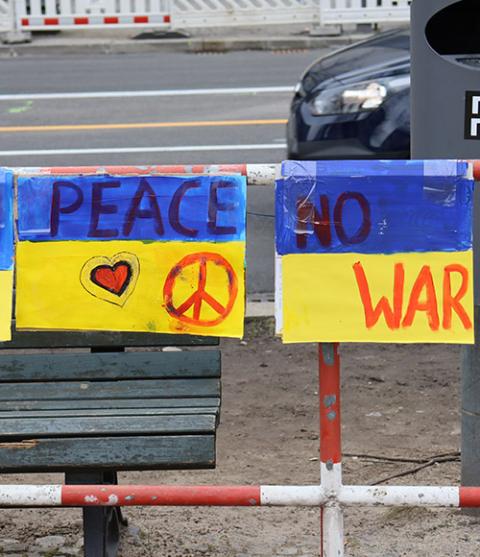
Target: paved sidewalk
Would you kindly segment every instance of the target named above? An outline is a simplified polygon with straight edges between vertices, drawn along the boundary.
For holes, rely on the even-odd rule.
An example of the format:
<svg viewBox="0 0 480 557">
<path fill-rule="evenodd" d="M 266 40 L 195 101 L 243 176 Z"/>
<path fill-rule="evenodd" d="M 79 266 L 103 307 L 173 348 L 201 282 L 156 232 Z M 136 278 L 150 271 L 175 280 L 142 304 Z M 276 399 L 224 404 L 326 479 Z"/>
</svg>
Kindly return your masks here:
<svg viewBox="0 0 480 557">
<path fill-rule="evenodd" d="M 85 30 L 54 32 L 37 32 L 32 34 L 31 42 L 20 44 L 0 44 L 0 57 L 8 57 L 35 55 L 103 53 L 110 54 L 154 52 L 224 52 L 234 50 L 302 50 L 344 46 L 368 37 L 368 34 L 354 32 L 354 28 L 336 36 L 316 36 L 314 28 L 306 23 L 292 25 L 275 25 L 263 27 L 210 28 L 192 29 L 175 33 L 169 32 L 167 35 L 147 29 L 129 29 Z M 173 39 L 168 36 L 177 35 Z"/>
</svg>

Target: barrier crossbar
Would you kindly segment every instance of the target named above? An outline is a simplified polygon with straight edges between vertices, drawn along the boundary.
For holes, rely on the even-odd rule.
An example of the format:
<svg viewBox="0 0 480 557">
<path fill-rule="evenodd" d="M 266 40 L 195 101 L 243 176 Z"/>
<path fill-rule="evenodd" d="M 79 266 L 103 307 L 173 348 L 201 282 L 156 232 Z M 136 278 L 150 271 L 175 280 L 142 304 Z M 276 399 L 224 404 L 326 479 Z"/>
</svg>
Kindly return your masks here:
<svg viewBox="0 0 480 557">
<path fill-rule="evenodd" d="M 325 506 L 333 497 L 323 486 L 193 486 L 141 485 L 10 485 L 0 485 L 0 507 L 17 507 L 46 506 L 50 507 L 119 506 L 209 506 L 224 507 L 282 506 L 313 507 Z M 480 506 L 480 488 L 475 487 L 387 486 L 378 487 L 366 486 L 340 486 L 336 499 L 342 505 L 355 506 L 382 506 L 405 507 L 413 506 L 432 507 L 470 508 Z"/>
<path fill-rule="evenodd" d="M 435 507 L 448 508 L 480 508 L 480 487 L 446 486 L 370 486 L 342 485 L 341 416 L 340 359 L 338 343 L 324 343 L 318 345 L 318 364 L 320 427 L 320 485 L 264 486 L 218 486 L 119 485 L 0 485 L 0 507 L 39 507 L 136 506 L 225 506 L 246 507 L 269 506 L 316 507 L 321 508 L 320 553 L 321 557 L 342 557 L 344 553 L 343 522 L 343 506 Z M 280 165 L 243 165 L 182 165 L 134 167 L 130 166 L 25 168 L 14 169 L 18 174 L 33 173 L 52 175 L 116 173 L 139 174 L 237 173 L 247 176 L 249 185 L 273 185 Z M 475 180 L 480 180 L 480 160 L 473 163 Z"/>
</svg>

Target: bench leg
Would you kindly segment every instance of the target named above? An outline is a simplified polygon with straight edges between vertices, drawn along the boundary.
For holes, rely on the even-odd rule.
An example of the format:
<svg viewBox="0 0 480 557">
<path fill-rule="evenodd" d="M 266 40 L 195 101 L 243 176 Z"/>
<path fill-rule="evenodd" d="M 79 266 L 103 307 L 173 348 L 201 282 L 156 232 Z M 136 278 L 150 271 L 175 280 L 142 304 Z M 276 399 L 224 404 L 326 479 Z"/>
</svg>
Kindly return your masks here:
<svg viewBox="0 0 480 557">
<path fill-rule="evenodd" d="M 120 507 L 83 507 L 83 514 L 84 536 L 84 557 L 117 557 L 120 534 L 120 525 L 127 525 L 127 521 L 123 518 Z M 114 472 L 73 472 L 66 474 L 65 483 L 74 485 L 103 484 L 117 484 L 117 474 Z"/>
<path fill-rule="evenodd" d="M 84 553 L 85 557 L 117 557 L 120 531 L 120 523 L 117 509 L 112 507 L 88 507 L 83 509 L 84 537 Z"/>
</svg>

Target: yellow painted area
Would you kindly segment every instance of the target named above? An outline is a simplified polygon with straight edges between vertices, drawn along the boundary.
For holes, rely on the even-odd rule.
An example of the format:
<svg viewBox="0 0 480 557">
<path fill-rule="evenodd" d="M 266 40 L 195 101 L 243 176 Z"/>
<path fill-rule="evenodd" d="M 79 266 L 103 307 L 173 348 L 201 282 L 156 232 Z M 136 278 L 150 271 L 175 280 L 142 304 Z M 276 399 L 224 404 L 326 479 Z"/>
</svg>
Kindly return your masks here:
<svg viewBox="0 0 480 557">
<path fill-rule="evenodd" d="M 206 127 L 244 126 L 263 125 L 286 125 L 287 119 L 247 119 L 245 120 L 196 121 L 172 122 L 146 122 L 128 123 L 106 124 L 99 123 L 95 124 L 40 125 L 30 126 L 0 126 L 0 132 L 5 133 L 34 132 L 80 131 L 89 130 L 113 130 L 134 129 L 179 128 Z"/>
<path fill-rule="evenodd" d="M 0 341 L 6 341 L 11 340 L 12 303 L 13 297 L 13 270 L 2 270 L 0 273 Z"/>
<path fill-rule="evenodd" d="M 474 327 L 468 327 L 468 321 L 473 323 L 473 256 L 471 251 L 461 252 L 411 253 L 388 255 L 340 254 L 290 254 L 282 257 L 283 314 L 283 338 L 285 342 L 332 342 L 449 343 L 470 344 L 474 342 Z M 398 326 L 388 327 L 383 312 L 378 319 L 368 327 L 364 301 L 360 293 L 359 282 L 354 270 L 362 268 L 371 298 L 371 306 L 374 310 L 381 298 L 385 297 L 391 307 L 397 308 Z M 445 293 L 447 289 L 453 298 L 458 294 L 458 303 L 452 311 L 452 304 L 445 305 Z M 395 275 L 399 285 L 402 272 L 404 277 L 402 289 L 397 288 L 396 306 L 393 305 Z M 428 311 L 424 307 L 432 308 L 432 291 L 434 295 L 436 311 Z M 465 313 L 462 321 L 456 310 L 460 305 Z M 459 268 L 463 269 L 467 280 L 458 272 Z M 431 287 L 427 288 L 426 283 L 431 275 Z M 417 296 L 411 294 L 416 283 Z M 462 285 L 466 293 L 460 297 Z M 438 330 L 432 330 L 432 324 L 438 326 Z M 419 280 L 419 273 L 426 281 Z M 447 323 L 451 314 L 451 326 Z"/>
<path fill-rule="evenodd" d="M 190 242 L 93 241 L 89 242 L 63 241 L 59 242 L 18 242 L 17 247 L 17 328 L 30 329 L 102 330 L 157 332 L 239 337 L 243 335 L 245 292 L 244 280 L 245 268 L 245 242 L 218 243 Z M 211 324 L 203 325 L 189 323 L 194 317 L 195 305 L 189 305 L 180 319 L 167 311 L 164 294 L 165 282 L 171 270 L 182 260 L 191 254 L 206 254 L 204 290 L 205 296 L 199 298 L 197 319 Z M 195 260 L 176 273 L 172 289 L 172 305 L 178 309 L 198 291 L 201 264 Z M 115 269 L 126 262 L 130 264 L 132 275 L 127 287 L 120 296 L 90 281 L 97 268 Z M 233 299 L 225 267 L 208 258 L 221 256 L 232 267 L 239 289 Z M 220 316 L 220 308 L 227 308 L 229 300 L 234 300 L 230 312 Z"/>
</svg>

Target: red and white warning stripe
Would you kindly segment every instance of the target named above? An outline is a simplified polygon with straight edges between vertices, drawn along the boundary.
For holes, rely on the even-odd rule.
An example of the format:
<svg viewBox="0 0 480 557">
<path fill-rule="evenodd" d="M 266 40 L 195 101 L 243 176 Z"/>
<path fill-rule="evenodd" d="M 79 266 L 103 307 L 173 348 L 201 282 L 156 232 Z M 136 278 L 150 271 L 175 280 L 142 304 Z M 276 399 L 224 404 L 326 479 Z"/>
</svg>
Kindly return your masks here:
<svg viewBox="0 0 480 557">
<path fill-rule="evenodd" d="M 143 26 L 169 26 L 171 22 L 171 16 L 168 14 L 146 14 L 142 15 L 108 15 L 50 16 L 45 17 L 41 16 L 24 16 L 19 19 L 20 27 L 33 30 L 49 28 L 54 29 L 60 29 L 69 27 L 82 28 L 87 28 L 113 26 L 120 27 Z"/>
<path fill-rule="evenodd" d="M 126 485 L 122 486 L 108 485 L 0 485 L 0 507 L 57 506 L 228 506 L 236 507 L 271 506 L 320 507 L 332 501 L 332 497 L 323 486 L 144 486 Z M 480 507 L 480 487 L 416 486 L 341 486 L 335 500 L 341 505 L 375 506 L 458 507 L 469 508 Z"/>
<path fill-rule="evenodd" d="M 247 177 L 249 185 L 274 185 L 277 170 L 281 165 L 269 162 L 269 164 L 227 164 L 205 165 L 141 165 L 137 166 L 131 165 L 85 166 L 45 167 L 32 167 L 14 168 L 17 174 L 67 175 L 82 174 L 100 174 L 105 173 L 121 175 L 137 174 L 141 175 L 152 174 L 201 174 L 234 173 L 243 175 Z M 480 161 L 473 161 L 473 175 L 476 180 L 480 181 Z"/>
<path fill-rule="evenodd" d="M 169 174 L 173 175 L 196 174 L 239 174 L 246 177 L 248 185 L 255 186 L 274 186 L 278 164 L 271 164 L 227 164 L 205 165 L 155 165 L 135 166 L 131 165 L 103 166 L 76 166 L 54 167 L 31 167 L 15 168 L 15 174 L 20 175 L 90 175 L 94 174 L 127 175 L 154 175 Z"/>
<path fill-rule="evenodd" d="M 43 506 L 241 506 L 278 505 L 307 506 L 318 506 L 326 502 L 321 486 L 172 486 L 64 485 L 1 485 L 0 490 L 0 507 Z"/>
</svg>

